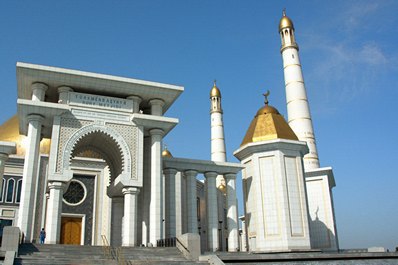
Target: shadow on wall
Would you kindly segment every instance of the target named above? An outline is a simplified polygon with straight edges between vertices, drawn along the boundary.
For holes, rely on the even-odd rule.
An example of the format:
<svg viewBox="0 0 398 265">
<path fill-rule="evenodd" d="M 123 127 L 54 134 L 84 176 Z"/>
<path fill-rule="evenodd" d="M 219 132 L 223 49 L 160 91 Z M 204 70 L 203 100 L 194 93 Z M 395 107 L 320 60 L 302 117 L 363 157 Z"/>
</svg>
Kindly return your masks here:
<svg viewBox="0 0 398 265">
<path fill-rule="evenodd" d="M 311 247 L 312 249 L 333 250 L 337 250 L 336 241 L 336 237 L 330 229 L 320 220 L 319 219 L 317 214 L 316 213 L 316 218 L 313 220 L 310 219 L 310 231 Z"/>
</svg>

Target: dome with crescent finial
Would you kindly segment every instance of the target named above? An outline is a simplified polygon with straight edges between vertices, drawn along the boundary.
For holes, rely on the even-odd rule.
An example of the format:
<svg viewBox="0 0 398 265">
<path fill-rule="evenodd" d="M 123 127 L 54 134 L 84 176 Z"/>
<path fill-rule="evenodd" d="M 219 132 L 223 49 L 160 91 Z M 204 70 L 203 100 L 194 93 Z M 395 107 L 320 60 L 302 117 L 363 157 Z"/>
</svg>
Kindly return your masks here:
<svg viewBox="0 0 398 265">
<path fill-rule="evenodd" d="M 162 151 L 162 157 L 166 157 L 170 158 L 173 157 L 170 151 L 166 148 Z"/>
<path fill-rule="evenodd" d="M 219 89 L 216 85 L 216 81 L 214 81 L 214 84 L 210 92 L 210 98 L 214 97 L 218 97 L 221 98 L 221 93 Z"/>
<path fill-rule="evenodd" d="M 283 15 L 280 21 L 279 26 L 279 31 L 280 31 L 285 28 L 292 28 L 294 31 L 294 26 L 292 21 L 288 16 L 287 18 L 286 13 L 284 9 L 283 11 Z"/>
<path fill-rule="evenodd" d="M 299 140 L 284 118 L 277 109 L 269 105 L 267 97 L 269 93 L 263 95 L 266 97 L 265 102 L 265 106 L 260 108 L 257 112 L 249 127 L 243 140 L 241 146 L 245 145 L 249 143 L 264 141 L 269 140 L 278 139 Z"/>
</svg>

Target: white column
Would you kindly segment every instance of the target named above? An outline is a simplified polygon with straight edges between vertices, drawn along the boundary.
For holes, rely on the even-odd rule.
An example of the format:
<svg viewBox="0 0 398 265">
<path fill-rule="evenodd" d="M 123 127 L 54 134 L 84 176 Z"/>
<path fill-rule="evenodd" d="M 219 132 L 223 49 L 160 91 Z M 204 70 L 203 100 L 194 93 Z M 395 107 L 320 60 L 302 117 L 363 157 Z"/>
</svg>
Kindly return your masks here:
<svg viewBox="0 0 398 265">
<path fill-rule="evenodd" d="M 45 97 L 45 93 L 48 88 L 48 87 L 46 84 L 42 83 L 33 83 L 31 87 L 32 91 L 32 101 L 44 101 Z"/>
<path fill-rule="evenodd" d="M 163 115 L 163 111 L 164 101 L 160 99 L 151 99 L 149 102 L 149 103 L 151 107 L 151 114 L 154 115 L 161 116 Z"/>
<path fill-rule="evenodd" d="M 207 195 L 206 201 L 207 205 L 207 218 L 208 218 L 207 222 L 208 226 L 207 230 L 208 244 L 208 250 L 213 252 L 218 250 L 219 246 L 218 245 L 218 227 L 217 198 L 217 194 L 216 181 L 217 173 L 213 172 L 206 172 L 205 175 L 206 179 Z"/>
<path fill-rule="evenodd" d="M 34 203 L 36 195 L 36 184 L 38 172 L 39 156 L 41 133 L 41 127 L 44 119 L 41 115 L 32 114 L 27 117 L 29 122 L 28 129 L 27 141 L 25 159 L 23 173 L 23 177 L 21 195 L 21 200 L 19 208 L 19 212 L 17 225 L 24 234 L 25 241 L 29 243 L 32 239 L 32 235 Z"/>
<path fill-rule="evenodd" d="M 167 238 L 176 237 L 176 190 L 175 179 L 177 170 L 170 168 L 162 170 L 165 176 L 165 226 L 166 224 L 165 231 L 165 237 Z"/>
<path fill-rule="evenodd" d="M 111 221 L 111 240 L 110 238 L 111 245 L 116 246 L 121 246 L 123 241 L 123 231 L 124 209 L 124 198 L 122 197 L 112 197 Z"/>
<path fill-rule="evenodd" d="M 175 177 L 175 181 L 176 187 L 175 185 L 176 193 L 175 199 L 176 209 L 176 235 L 177 237 L 181 235 L 182 235 L 183 227 L 183 216 L 182 212 L 183 208 L 182 197 L 182 173 L 178 172 Z"/>
<path fill-rule="evenodd" d="M 140 108 L 140 104 L 142 100 L 142 98 L 138 96 L 132 95 L 130 96 L 129 96 L 126 98 L 133 101 L 133 113 L 139 113 Z"/>
<path fill-rule="evenodd" d="M 123 233 L 122 240 L 123 238 L 122 246 L 136 246 L 137 242 L 137 201 L 138 197 L 139 189 L 135 187 L 126 187 L 122 189 L 124 196 L 124 217 L 123 230 L 122 228 Z"/>
<path fill-rule="evenodd" d="M 184 173 L 186 177 L 186 184 L 187 190 L 186 188 L 187 204 L 187 219 L 188 227 L 187 232 L 190 233 L 198 233 L 198 226 L 197 205 L 197 185 L 196 180 L 197 172 L 193 170 L 189 170 L 184 172 Z"/>
<path fill-rule="evenodd" d="M 150 130 L 151 138 L 151 189 L 150 212 L 150 234 L 149 239 L 153 246 L 157 246 L 156 245 L 157 240 L 162 238 L 163 234 L 163 193 L 162 172 L 161 143 L 163 134 L 163 130 L 157 129 Z"/>
<path fill-rule="evenodd" d="M 228 236 L 228 252 L 234 252 L 238 251 L 239 247 L 239 242 L 238 219 L 237 210 L 236 187 L 236 174 L 226 174 L 225 176 L 227 184 L 227 214 Z"/>
<path fill-rule="evenodd" d="M 68 104 L 68 102 L 69 92 L 73 92 L 73 89 L 71 87 L 65 86 L 62 86 L 58 87 L 59 98 L 58 103 L 63 104 Z"/>
<path fill-rule="evenodd" d="M 47 208 L 46 225 L 46 244 L 59 244 L 60 240 L 61 219 L 62 207 L 63 190 L 66 185 L 62 182 L 55 182 L 57 181 L 48 183 L 49 192 L 49 196 Z"/>
</svg>

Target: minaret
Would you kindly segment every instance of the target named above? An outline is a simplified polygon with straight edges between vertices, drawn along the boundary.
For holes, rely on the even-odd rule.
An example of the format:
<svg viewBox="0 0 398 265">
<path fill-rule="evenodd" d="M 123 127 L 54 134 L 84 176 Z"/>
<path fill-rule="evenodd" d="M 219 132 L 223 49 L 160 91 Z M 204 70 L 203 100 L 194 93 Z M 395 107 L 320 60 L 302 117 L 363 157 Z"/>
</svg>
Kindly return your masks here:
<svg viewBox="0 0 398 265">
<path fill-rule="evenodd" d="M 226 162 L 226 151 L 224 135 L 223 121 L 222 117 L 223 113 L 221 105 L 221 94 L 219 89 L 216 85 L 216 81 L 214 81 L 214 84 L 210 92 L 211 110 L 210 108 L 211 122 L 211 160 L 218 162 Z M 222 176 L 217 176 L 217 186 L 218 188 L 222 183 L 225 187 L 225 183 L 222 182 Z"/>
<path fill-rule="evenodd" d="M 299 48 L 295 40 L 293 23 L 291 19 L 286 16 L 285 10 L 283 10 L 283 15 L 280 21 L 279 27 L 279 31 L 282 43 L 281 50 L 283 61 L 285 83 L 288 119 L 288 123 L 298 137 L 302 141 L 306 141 L 309 148 L 309 153 L 304 156 L 304 167 L 306 171 L 310 169 L 315 169 L 320 167 L 319 162 L 315 138 L 310 111 L 300 62 L 298 52 Z"/>
</svg>

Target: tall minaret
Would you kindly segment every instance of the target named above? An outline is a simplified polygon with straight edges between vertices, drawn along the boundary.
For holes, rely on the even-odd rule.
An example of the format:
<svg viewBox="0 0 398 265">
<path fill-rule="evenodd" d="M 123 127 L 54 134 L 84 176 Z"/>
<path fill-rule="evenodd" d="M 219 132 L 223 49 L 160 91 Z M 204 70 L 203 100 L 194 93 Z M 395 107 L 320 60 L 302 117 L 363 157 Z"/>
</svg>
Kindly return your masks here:
<svg viewBox="0 0 398 265">
<path fill-rule="evenodd" d="M 224 135 L 223 120 L 223 116 L 222 118 L 223 113 L 221 105 L 221 94 L 219 89 L 216 85 L 216 81 L 214 81 L 214 84 L 210 92 L 211 107 L 210 111 L 211 119 L 211 160 L 219 162 L 226 162 L 226 151 Z M 217 176 L 217 187 L 219 187 L 222 182 L 222 176 Z"/>
<path fill-rule="evenodd" d="M 286 16 L 285 10 L 283 10 L 283 15 L 280 21 L 279 27 L 279 31 L 282 43 L 281 50 L 283 61 L 285 84 L 287 105 L 288 117 L 288 123 L 298 137 L 302 141 L 306 141 L 309 148 L 309 153 L 304 156 L 304 167 L 306 171 L 310 169 L 315 169 L 320 167 L 319 162 L 315 138 L 310 111 L 299 57 L 298 52 L 299 48 L 295 40 L 293 23 L 291 19 Z"/>
</svg>

